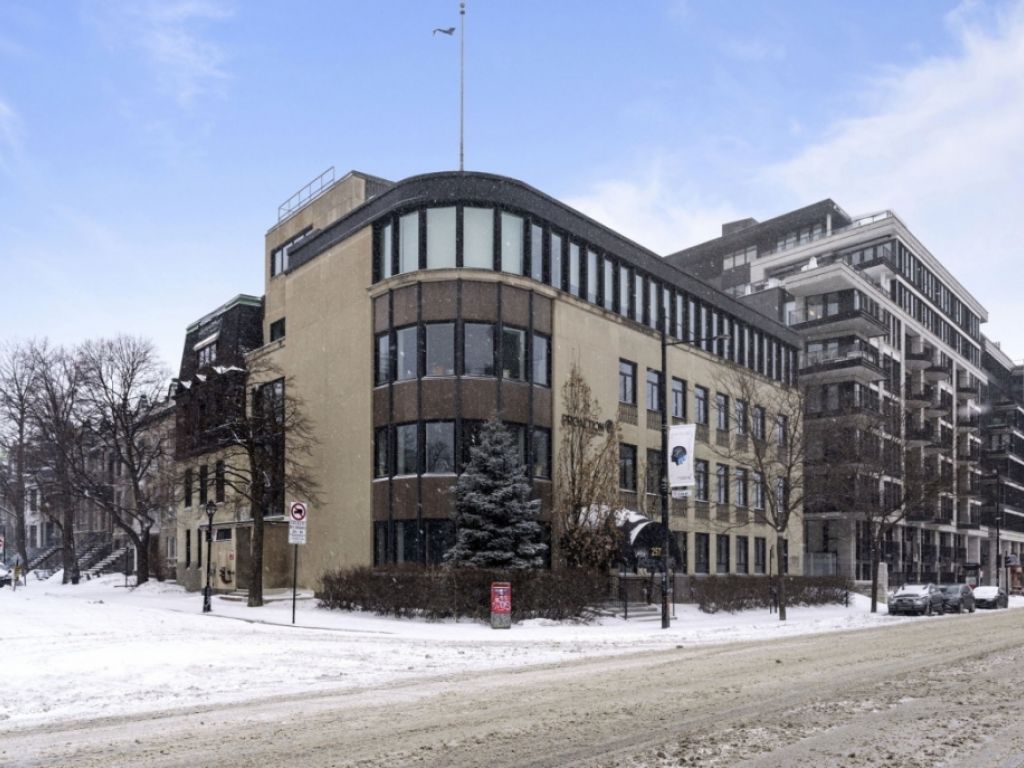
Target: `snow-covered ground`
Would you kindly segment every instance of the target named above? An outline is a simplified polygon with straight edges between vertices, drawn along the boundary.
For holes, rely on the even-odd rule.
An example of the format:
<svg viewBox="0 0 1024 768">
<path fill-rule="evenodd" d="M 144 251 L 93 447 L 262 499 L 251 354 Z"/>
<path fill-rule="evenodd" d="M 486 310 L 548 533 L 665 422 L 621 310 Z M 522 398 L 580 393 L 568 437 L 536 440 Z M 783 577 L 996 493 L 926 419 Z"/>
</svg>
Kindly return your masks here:
<svg viewBox="0 0 1024 768">
<path fill-rule="evenodd" d="M 215 597 L 211 614 L 201 614 L 201 596 L 169 583 L 150 582 L 137 589 L 124 588 L 124 576 L 109 576 L 72 586 L 60 585 L 58 576 L 46 582 L 31 580 L 26 587 L 0 589 L 0 667 L 5 695 L 0 696 L 0 733 L 7 727 L 64 719 L 208 705 L 285 694 L 380 686 L 417 677 L 558 662 L 594 655 L 621 654 L 679 646 L 775 638 L 915 620 L 944 621 L 941 617 L 926 619 L 889 618 L 884 609 L 872 616 L 866 598 L 852 594 L 850 607 L 790 608 L 785 624 L 766 611 L 708 615 L 691 606 L 677 606 L 671 629 L 662 631 L 659 620 L 606 618 L 587 624 L 530 621 L 502 631 L 469 621 L 435 623 L 319 609 L 310 598 L 298 602 L 296 625 L 292 627 L 290 598 L 253 610 L 241 603 Z M 1024 607 L 1024 598 L 1013 598 L 1012 607 Z"/>
</svg>

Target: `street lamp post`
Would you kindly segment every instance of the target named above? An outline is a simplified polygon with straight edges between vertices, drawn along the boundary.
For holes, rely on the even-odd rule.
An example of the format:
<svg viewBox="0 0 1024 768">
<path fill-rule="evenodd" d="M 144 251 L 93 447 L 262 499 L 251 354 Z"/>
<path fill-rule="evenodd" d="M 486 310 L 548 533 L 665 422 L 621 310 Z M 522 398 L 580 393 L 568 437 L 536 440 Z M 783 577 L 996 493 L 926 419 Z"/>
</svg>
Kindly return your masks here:
<svg viewBox="0 0 1024 768">
<path fill-rule="evenodd" d="M 211 582 L 212 568 L 211 564 L 212 546 L 212 527 L 214 515 L 216 511 L 216 503 L 212 500 L 207 502 L 205 509 L 208 520 L 206 539 L 207 545 L 206 576 L 206 583 L 204 591 L 203 610 L 204 613 L 212 611 L 211 598 Z"/>
<path fill-rule="evenodd" d="M 669 559 L 671 535 L 670 531 L 668 455 L 669 430 L 667 349 L 671 346 L 677 346 L 698 344 L 708 341 L 715 341 L 729 338 L 729 334 L 721 334 L 688 342 L 681 340 L 669 342 L 667 337 L 668 317 L 668 309 L 663 306 L 660 326 L 661 378 L 660 384 L 661 438 L 661 476 L 660 489 L 663 532 L 664 538 L 662 544 L 662 612 L 661 623 L 663 630 L 671 627 L 668 582 Z"/>
</svg>

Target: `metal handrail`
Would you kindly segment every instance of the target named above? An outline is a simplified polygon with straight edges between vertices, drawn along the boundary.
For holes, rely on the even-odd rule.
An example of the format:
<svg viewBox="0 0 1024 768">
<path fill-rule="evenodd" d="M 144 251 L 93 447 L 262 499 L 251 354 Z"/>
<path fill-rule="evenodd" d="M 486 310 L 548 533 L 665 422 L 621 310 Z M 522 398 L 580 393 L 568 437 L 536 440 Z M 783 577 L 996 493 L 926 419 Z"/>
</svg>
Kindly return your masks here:
<svg viewBox="0 0 1024 768">
<path fill-rule="evenodd" d="M 335 167 L 331 166 L 295 193 L 279 206 L 278 213 L 278 223 L 293 215 L 325 192 L 335 181 Z"/>
</svg>

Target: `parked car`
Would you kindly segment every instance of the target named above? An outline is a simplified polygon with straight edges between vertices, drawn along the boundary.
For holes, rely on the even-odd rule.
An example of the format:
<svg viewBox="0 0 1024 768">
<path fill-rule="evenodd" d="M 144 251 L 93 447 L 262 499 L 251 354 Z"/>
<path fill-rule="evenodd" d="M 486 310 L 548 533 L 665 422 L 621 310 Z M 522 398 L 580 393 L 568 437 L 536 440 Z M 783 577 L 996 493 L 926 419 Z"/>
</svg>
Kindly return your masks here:
<svg viewBox="0 0 1024 768">
<path fill-rule="evenodd" d="M 3 563 L 0 563 L 0 588 L 11 584 L 12 577 L 11 572 Z"/>
<path fill-rule="evenodd" d="M 939 586 L 943 594 L 944 611 L 949 612 L 963 613 L 966 610 L 972 614 L 975 610 L 975 600 L 973 592 L 970 586 L 966 584 L 944 584 Z"/>
<path fill-rule="evenodd" d="M 978 586 L 974 590 L 975 605 L 979 608 L 1008 608 L 1008 597 L 1006 592 L 1003 588 L 994 586 Z"/>
<path fill-rule="evenodd" d="M 934 613 L 944 613 L 943 593 L 940 588 L 933 584 L 908 584 L 898 589 L 888 603 L 889 615 L 896 615 L 903 613 L 922 615 L 930 615 Z"/>
</svg>

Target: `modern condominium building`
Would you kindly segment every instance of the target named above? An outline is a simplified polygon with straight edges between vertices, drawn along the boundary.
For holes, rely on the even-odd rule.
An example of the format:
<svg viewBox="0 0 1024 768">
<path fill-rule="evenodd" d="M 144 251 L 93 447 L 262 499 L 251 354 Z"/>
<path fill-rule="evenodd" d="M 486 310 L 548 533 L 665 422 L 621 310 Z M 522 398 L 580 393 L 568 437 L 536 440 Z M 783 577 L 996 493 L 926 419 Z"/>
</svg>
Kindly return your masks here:
<svg viewBox="0 0 1024 768">
<path fill-rule="evenodd" d="M 747 219 L 723 225 L 721 237 L 668 256 L 666 261 L 710 283 L 801 335 L 799 377 L 806 396 L 807 424 L 865 413 L 877 415 L 881 437 L 857 448 L 879 452 L 879 471 L 863 478 L 881 509 L 900 504 L 904 461 L 916 463 L 926 477 L 941 478 L 941 489 L 933 504 L 913 504 L 904 521 L 888 535 L 883 552 L 890 583 L 960 578 L 979 566 L 988 536 L 982 524 L 980 398 L 988 376 L 982 364 L 981 323 L 987 319 L 986 310 L 890 210 L 854 219 L 829 199 L 763 222 Z M 805 541 L 808 572 L 838 573 L 859 579 L 870 579 L 870 553 L 864 516 L 843 505 L 814 498 L 810 484 L 805 512 Z"/>
<path fill-rule="evenodd" d="M 1024 365 L 1014 363 L 998 345 L 986 338 L 983 351 L 983 365 L 988 376 L 982 411 L 982 476 L 984 504 L 980 523 L 983 531 L 987 531 L 988 537 L 982 540 L 981 562 L 987 575 L 986 582 L 1016 588 L 1021 586 L 1021 558 L 1024 554 Z"/>
</svg>

